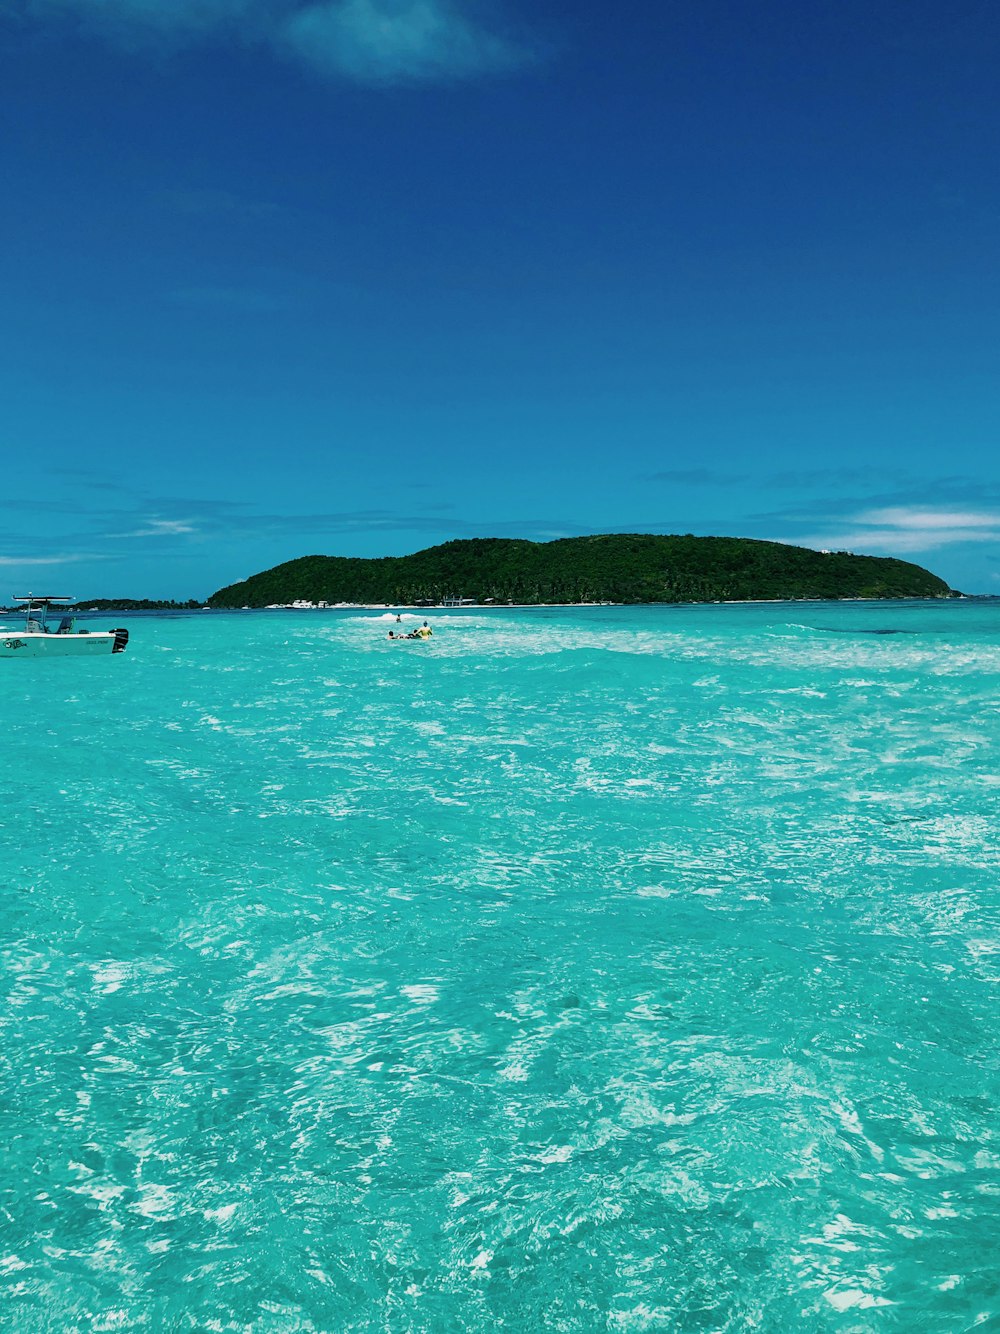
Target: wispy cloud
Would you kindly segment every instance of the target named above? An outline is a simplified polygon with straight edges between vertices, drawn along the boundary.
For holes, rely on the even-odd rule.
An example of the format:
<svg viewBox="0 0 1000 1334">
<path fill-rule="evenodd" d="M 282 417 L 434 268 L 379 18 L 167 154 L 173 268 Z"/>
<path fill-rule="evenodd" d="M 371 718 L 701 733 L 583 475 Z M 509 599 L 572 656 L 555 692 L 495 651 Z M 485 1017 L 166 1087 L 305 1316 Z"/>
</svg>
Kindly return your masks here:
<svg viewBox="0 0 1000 1334">
<path fill-rule="evenodd" d="M 298 56 L 321 71 L 343 75 L 367 84 L 463 78 L 515 69 L 526 62 L 527 52 L 505 37 L 488 30 L 445 0 L 331 0 L 303 8 L 289 16 L 283 27 L 283 38 Z"/>
<path fill-rule="evenodd" d="M 895 554 L 912 554 L 937 550 L 943 547 L 967 543 L 1000 543 L 1000 511 L 952 510 L 897 506 L 870 510 L 844 516 L 838 521 L 832 521 L 822 531 L 779 539 L 806 546 L 829 549 L 883 552 Z"/>
<path fill-rule="evenodd" d="M 65 558 L 52 556 L 51 550 L 91 553 L 104 547 L 104 559 L 119 560 L 130 543 L 143 542 L 145 555 L 152 551 L 174 560 L 208 542 L 239 543 L 274 538 L 293 546 L 288 556 L 302 553 L 302 543 L 316 543 L 318 550 L 335 537 L 362 537 L 370 533 L 411 534 L 435 542 L 457 537 L 492 536 L 528 537 L 537 540 L 550 536 L 594 531 L 551 515 L 521 520 L 476 520 L 463 518 L 452 503 L 423 505 L 409 509 L 368 509 L 308 512 L 261 512 L 242 502 L 208 497 L 158 496 L 135 493 L 127 506 L 82 508 L 78 502 L 61 504 L 53 510 L 83 521 L 76 530 L 33 532 L 7 529 L 7 550 L 22 551 L 25 555 L 7 560 L 6 564 L 59 563 Z M 91 559 L 87 554 L 70 559 Z"/>
<path fill-rule="evenodd" d="M 498 29 L 496 21 L 488 22 L 475 11 L 475 0 L 101 0 L 29 0 L 30 16 L 72 17 L 117 40 L 184 45 L 210 39 L 264 45 L 325 75 L 371 84 L 413 83 L 472 78 L 512 71 L 531 63 L 537 56 L 529 44 Z"/>
<path fill-rule="evenodd" d="M 1000 523 L 1000 514 L 989 512 L 958 511 L 900 507 L 870 510 L 857 516 L 860 523 L 878 526 L 885 525 L 896 529 L 942 531 L 964 531 L 970 529 L 996 529 Z"/>
<path fill-rule="evenodd" d="M 193 534 L 198 530 L 190 520 L 168 520 L 150 519 L 141 527 L 130 531 L 107 533 L 102 535 L 109 539 L 157 538 Z"/>
<path fill-rule="evenodd" d="M 1000 484 L 987 478 L 952 475 L 919 477 L 903 473 L 896 475 L 899 484 L 879 490 L 864 491 L 853 483 L 863 480 L 844 470 L 845 488 L 823 488 L 811 495 L 804 493 L 792 502 L 773 509 L 748 514 L 747 519 L 756 527 L 764 526 L 772 529 L 781 525 L 805 527 L 864 524 L 913 527 L 917 515 L 934 513 L 951 516 L 1000 512 Z M 872 469 L 871 482 L 880 475 L 887 480 L 895 475 Z M 951 521 L 938 526 L 953 527 Z M 960 527 L 976 526 L 961 522 Z"/>
<path fill-rule="evenodd" d="M 104 559 L 103 555 L 87 552 L 45 556 L 0 556 L 0 566 L 7 567 L 52 566 Z"/>
</svg>

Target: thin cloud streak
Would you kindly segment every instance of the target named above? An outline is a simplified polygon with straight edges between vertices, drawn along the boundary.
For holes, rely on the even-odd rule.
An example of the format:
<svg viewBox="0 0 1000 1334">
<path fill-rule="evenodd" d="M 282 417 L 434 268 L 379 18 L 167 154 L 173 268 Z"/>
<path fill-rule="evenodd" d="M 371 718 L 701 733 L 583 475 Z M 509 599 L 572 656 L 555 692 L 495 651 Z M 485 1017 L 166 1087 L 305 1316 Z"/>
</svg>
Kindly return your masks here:
<svg viewBox="0 0 1000 1334">
<path fill-rule="evenodd" d="M 857 521 L 862 524 L 883 525 L 896 529 L 962 530 L 966 529 L 995 528 L 1000 524 L 1000 513 L 938 511 L 913 508 L 898 507 L 872 510 L 857 516 Z"/>
<path fill-rule="evenodd" d="M 948 546 L 974 542 L 1000 542 L 1000 526 L 995 530 L 939 529 L 931 531 L 923 530 L 871 529 L 815 534 L 776 537 L 771 539 L 785 544 L 802 546 L 820 550 L 850 551 L 861 554 L 886 552 L 896 554 L 929 552 Z"/>
<path fill-rule="evenodd" d="M 917 513 L 942 513 L 946 519 L 944 526 L 954 526 L 956 514 L 981 513 L 984 505 L 1000 511 L 1000 486 L 990 481 L 958 476 L 912 479 L 908 486 L 873 494 L 836 494 L 798 501 L 793 506 L 750 513 L 746 517 L 751 522 L 772 527 L 788 523 L 800 523 L 810 525 L 871 523 L 875 526 L 899 526 L 893 521 Z"/>
<path fill-rule="evenodd" d="M 843 516 L 820 533 L 799 534 L 778 538 L 783 542 L 823 549 L 875 551 L 912 554 L 937 550 L 942 547 L 970 543 L 1000 543 L 1000 512 L 927 509 L 915 507 L 889 507 Z"/>
<path fill-rule="evenodd" d="M 21 556 L 0 556 L 0 566 L 17 568 L 31 566 L 50 566 L 108 559 L 107 556 L 87 552 L 43 557 Z"/>
<path fill-rule="evenodd" d="M 189 535 L 198 531 L 194 524 L 186 520 L 149 520 L 145 527 L 130 531 L 113 533 L 106 533 L 101 536 L 107 539 L 155 538 L 168 536 Z"/>
</svg>

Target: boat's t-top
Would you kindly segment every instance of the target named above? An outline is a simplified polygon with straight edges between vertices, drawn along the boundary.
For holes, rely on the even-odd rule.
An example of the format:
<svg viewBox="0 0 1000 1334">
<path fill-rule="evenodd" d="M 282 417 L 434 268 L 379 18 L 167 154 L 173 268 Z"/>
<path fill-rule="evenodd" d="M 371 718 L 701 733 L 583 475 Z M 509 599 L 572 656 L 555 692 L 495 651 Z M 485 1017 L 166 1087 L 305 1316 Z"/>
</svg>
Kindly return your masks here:
<svg viewBox="0 0 1000 1334">
<path fill-rule="evenodd" d="M 24 629 L 15 631 L 0 625 L 0 658 L 12 656 L 20 657 L 82 655 L 123 652 L 128 642 L 128 630 L 123 627 L 107 630 L 96 630 L 84 627 L 78 628 L 73 614 L 75 600 L 64 596 L 30 594 L 13 598 L 25 615 Z"/>
<path fill-rule="evenodd" d="M 26 614 L 26 622 L 25 629 L 27 633 L 72 633 L 74 628 L 74 619 L 67 613 L 74 603 L 74 599 L 65 596 L 41 595 L 30 594 L 25 596 L 14 596 L 14 602 L 21 604 Z M 57 631 L 52 631 L 48 624 L 50 608 L 62 614 Z"/>
</svg>

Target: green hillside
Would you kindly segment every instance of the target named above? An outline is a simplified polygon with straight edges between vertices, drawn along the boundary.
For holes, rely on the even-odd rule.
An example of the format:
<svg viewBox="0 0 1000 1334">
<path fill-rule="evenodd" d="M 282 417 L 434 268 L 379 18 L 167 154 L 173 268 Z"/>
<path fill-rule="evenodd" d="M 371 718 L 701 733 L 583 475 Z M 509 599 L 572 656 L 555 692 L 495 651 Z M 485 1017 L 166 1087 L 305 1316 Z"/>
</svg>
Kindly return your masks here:
<svg viewBox="0 0 1000 1334">
<path fill-rule="evenodd" d="M 454 540 L 407 556 L 371 559 L 309 556 L 286 562 L 216 592 L 208 604 L 218 608 L 258 607 L 297 600 L 408 605 L 460 598 L 527 604 L 605 601 L 632 603 L 811 598 L 884 598 L 949 596 L 947 583 L 917 565 L 896 559 L 817 551 L 771 542 L 734 538 L 629 534 L 568 538 L 544 543 L 505 539 Z"/>
<path fill-rule="evenodd" d="M 144 611 L 193 610 L 201 607 L 205 604 L 193 599 L 182 601 L 168 599 L 98 598 L 96 599 L 78 599 L 75 610 L 80 611 Z"/>
</svg>

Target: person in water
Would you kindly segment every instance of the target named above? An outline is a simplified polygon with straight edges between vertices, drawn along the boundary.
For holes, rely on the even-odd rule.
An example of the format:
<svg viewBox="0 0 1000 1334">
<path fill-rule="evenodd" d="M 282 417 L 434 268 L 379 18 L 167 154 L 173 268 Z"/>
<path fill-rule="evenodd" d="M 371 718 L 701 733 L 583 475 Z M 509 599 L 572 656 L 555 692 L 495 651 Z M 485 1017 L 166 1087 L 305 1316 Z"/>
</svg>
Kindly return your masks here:
<svg viewBox="0 0 1000 1334">
<path fill-rule="evenodd" d="M 396 634 L 391 628 L 388 632 L 388 638 L 393 641 L 410 640 L 422 640 L 431 636 L 433 633 L 426 620 L 422 626 L 407 634 Z"/>
</svg>

